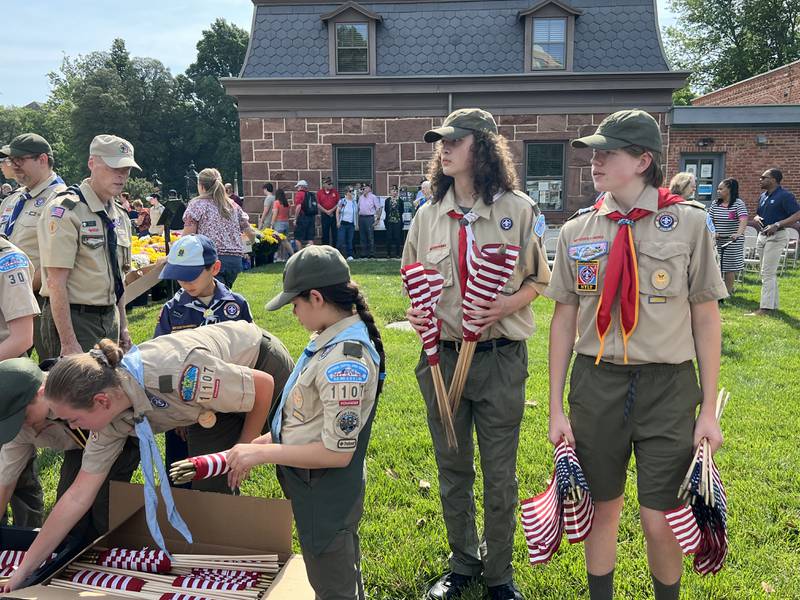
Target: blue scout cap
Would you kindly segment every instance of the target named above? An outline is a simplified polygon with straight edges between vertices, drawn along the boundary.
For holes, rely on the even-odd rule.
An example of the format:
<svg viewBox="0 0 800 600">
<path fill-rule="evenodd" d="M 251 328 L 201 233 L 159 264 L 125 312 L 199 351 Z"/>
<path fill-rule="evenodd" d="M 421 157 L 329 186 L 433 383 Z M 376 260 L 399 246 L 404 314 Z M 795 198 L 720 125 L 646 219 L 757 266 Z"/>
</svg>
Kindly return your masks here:
<svg viewBox="0 0 800 600">
<path fill-rule="evenodd" d="M 218 259 L 217 251 L 212 241 L 203 234 L 184 235 L 172 245 L 167 259 L 167 263 L 160 274 L 158 279 L 174 279 L 188 282 L 197 279 L 205 268 L 215 263 Z"/>
</svg>

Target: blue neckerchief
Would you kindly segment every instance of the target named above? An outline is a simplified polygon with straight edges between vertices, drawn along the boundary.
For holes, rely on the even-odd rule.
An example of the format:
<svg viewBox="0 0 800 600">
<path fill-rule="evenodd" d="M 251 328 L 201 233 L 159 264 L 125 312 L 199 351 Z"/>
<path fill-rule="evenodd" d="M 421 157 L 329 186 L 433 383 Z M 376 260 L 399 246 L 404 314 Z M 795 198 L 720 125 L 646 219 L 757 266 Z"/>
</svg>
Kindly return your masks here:
<svg viewBox="0 0 800 600">
<path fill-rule="evenodd" d="M 325 348 L 344 341 L 355 341 L 360 343 L 365 347 L 376 366 L 380 366 L 380 357 L 369 337 L 366 326 L 362 321 L 358 321 L 335 336 L 322 347 L 317 349 L 316 339 L 309 343 L 298 360 L 289 378 L 284 386 L 282 395 L 271 425 L 272 440 L 275 444 L 280 442 L 280 432 L 282 425 L 282 412 L 290 393 L 308 361 L 313 357 L 316 352 Z M 383 373 L 378 375 L 382 377 Z"/>
<path fill-rule="evenodd" d="M 30 193 L 27 192 L 22 194 L 17 201 L 11 214 L 6 224 L 4 232 L 5 236 L 8 237 L 12 234 L 15 223 L 22 211 L 27 200 L 31 199 L 32 197 Z"/>
<path fill-rule="evenodd" d="M 175 506 L 165 468 L 149 422 L 145 416 L 135 418 L 135 432 L 140 441 L 140 454 L 142 469 L 145 481 L 144 491 L 145 499 L 146 519 L 150 533 L 157 545 L 169 555 L 165 545 L 163 535 L 158 524 L 157 517 L 158 498 L 155 484 L 154 469 L 158 469 L 161 491 L 164 500 L 168 521 L 189 543 L 193 542 L 191 532 Z M 125 355 L 120 364 L 137 382 L 144 390 L 144 375 L 142 358 L 138 348 L 135 344 Z"/>
</svg>

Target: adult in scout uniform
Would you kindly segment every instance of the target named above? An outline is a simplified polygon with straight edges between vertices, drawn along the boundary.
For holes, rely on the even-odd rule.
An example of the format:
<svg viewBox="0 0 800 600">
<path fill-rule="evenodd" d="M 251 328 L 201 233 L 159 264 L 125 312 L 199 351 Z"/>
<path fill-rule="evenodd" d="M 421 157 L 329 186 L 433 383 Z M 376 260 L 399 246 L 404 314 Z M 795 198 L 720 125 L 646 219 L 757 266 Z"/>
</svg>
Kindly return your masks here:
<svg viewBox="0 0 800 600">
<path fill-rule="evenodd" d="M 222 267 L 212 241 L 202 234 L 182 236 L 171 248 L 166 265 L 160 275 L 160 279 L 177 279 L 182 286 L 173 299 L 167 302 L 161 312 L 153 337 L 157 337 L 177 331 L 218 323 L 234 321 L 253 322 L 249 307 L 244 297 L 231 291 L 221 282 L 214 278 Z M 181 432 L 167 431 L 165 435 L 165 455 L 167 465 L 192 455 L 206 454 L 202 443 L 198 446 L 198 438 L 216 446 L 224 439 L 231 441 L 226 447 L 232 446 L 238 439 L 242 417 L 241 413 L 220 413 L 213 428 L 207 431 L 199 424 L 192 425 L 194 443 L 191 453 L 187 443 L 185 428 Z M 262 330 L 262 340 L 264 361 L 255 367 L 269 373 L 274 379 L 273 406 L 279 398 L 295 364 L 280 339 Z M 192 482 L 191 487 L 205 491 L 214 491 L 222 493 L 229 491 L 225 479 L 217 477 Z"/>
<path fill-rule="evenodd" d="M 35 269 L 32 285 L 34 292 L 38 294 L 41 284 L 40 254 L 37 234 L 39 221 L 43 214 L 45 205 L 58 193 L 66 189 L 63 180 L 53 172 L 53 154 L 50 144 L 42 137 L 33 133 L 27 133 L 18 136 L 8 145 L 0 149 L 0 158 L 7 156 L 11 163 L 15 178 L 22 186 L 0 203 L 0 232 L 28 256 Z M 44 352 L 40 332 L 40 319 L 36 317 L 34 323 L 34 345 L 39 355 L 43 356 Z"/>
<path fill-rule="evenodd" d="M 124 290 L 124 277 L 131 265 L 131 230 L 129 217 L 114 200 L 122 191 L 132 167 L 140 169 L 134 159 L 134 148 L 128 141 L 113 135 L 97 135 L 90 145 L 88 165 L 92 175 L 78 186 L 73 186 L 53 199 L 47 206 L 45 216 L 40 220 L 38 237 L 45 276 L 42 280 L 41 294 L 45 299 L 42 314 L 42 335 L 46 358 L 77 353 L 88 350 L 102 338 L 119 340 L 124 348 L 130 345 L 124 306 L 121 301 Z"/>
<path fill-rule="evenodd" d="M 365 300 L 357 285 L 350 280 L 349 268 L 340 253 L 330 246 L 310 246 L 293 255 L 286 263 L 282 292 L 267 304 L 267 310 L 275 310 L 292 302 L 295 315 L 304 327 L 316 333 L 298 360 L 271 421 L 271 432 L 247 444 L 239 444 L 228 452 L 231 485 L 236 486 L 252 467 L 259 464 L 276 464 L 280 484 L 291 501 L 309 580 L 319 600 L 363 600 L 365 596 L 361 574 L 358 526 L 362 515 L 365 485 L 365 456 L 385 367 L 385 360 L 381 338 Z"/>
<path fill-rule="evenodd" d="M 416 374 L 425 403 L 439 472 L 440 493 L 451 552 L 449 571 L 429 590 L 429 598 L 455 598 L 482 574 L 493 600 L 522 598 L 513 581 L 512 555 L 518 497 L 515 471 L 520 424 L 523 414 L 528 363 L 526 340 L 535 332 L 530 304 L 549 282 L 549 271 L 541 241 L 545 223 L 535 203 L 518 189 L 515 170 L 505 139 L 498 135 L 493 115 L 479 109 L 462 109 L 448 115 L 442 127 L 425 133 L 425 142 L 439 141 L 430 169 L 434 198 L 421 207 L 413 220 L 403 252 L 402 265 L 420 262 L 441 274 L 445 283 L 436 313 L 441 320 L 440 366 L 446 383 L 452 379 L 462 335 L 462 295 L 467 283 L 466 254 L 471 236 L 479 247 L 489 244 L 509 244 L 521 247 L 513 273 L 498 298 L 471 315 L 482 329 L 461 402 L 454 418 L 458 449 L 449 448 L 438 412 L 435 390 L 425 355 L 422 351 Z M 485 512 L 483 538 L 479 538 L 475 523 L 473 426 L 477 433 L 484 479 Z M 407 317 L 412 326 L 423 328 L 427 324 L 416 309 L 408 309 Z"/>
<path fill-rule="evenodd" d="M 37 448 L 47 448 L 60 451 L 80 451 L 86 446 L 87 438 L 80 430 L 70 428 L 66 422 L 55 417 L 44 398 L 44 380 L 46 376 L 37 365 L 27 358 L 15 358 L 0 362 L 0 379 L 3 383 L 5 395 L 0 411 L 0 504 L 4 510 L 10 496 L 18 490 L 26 465 L 35 457 Z M 121 456 L 114 464 L 92 507 L 93 528 L 72 531 L 77 534 L 83 533 L 90 540 L 107 531 L 108 509 L 108 480 L 129 481 L 138 463 L 138 457 Z M 57 496 L 58 498 L 73 481 L 62 479 L 71 475 L 62 470 Z M 36 527 L 41 526 L 41 518 Z"/>
<path fill-rule="evenodd" d="M 637 109 L 613 113 L 602 122 L 594 135 L 573 141 L 573 147 L 592 147 L 592 178 L 600 196 L 594 206 L 580 211 L 561 228 L 552 278 L 545 294 L 556 301 L 550 336 L 550 441 L 557 445 L 564 437 L 575 447 L 596 505 L 593 526 L 584 546 L 591 600 L 612 599 L 617 534 L 630 451 L 636 453 L 638 497 L 656 600 L 678 599 L 682 566 L 681 548 L 665 521 L 664 512 L 681 506 L 677 493 L 695 447 L 705 436 L 715 451 L 723 441 L 715 413 L 721 345 L 718 300 L 728 295 L 715 260 L 715 244 L 703 206 L 659 188 L 664 179 L 660 166 L 662 143 L 658 123 L 648 114 Z M 573 349 L 577 353 L 571 374 L 569 396 L 570 414 L 568 420 L 563 411 L 564 384 Z M 700 386 L 693 362 L 698 359 Z"/>
<path fill-rule="evenodd" d="M 246 414 L 239 431 L 238 441 L 249 442 L 260 435 L 266 421 L 273 393 L 273 378 L 255 367 L 264 361 L 261 329 L 250 323 L 238 321 L 178 332 L 147 341 L 125 354 L 115 342 L 103 339 L 91 352 L 64 357 L 49 371 L 45 386 L 45 396 L 54 414 L 72 426 L 92 430 L 83 455 L 83 465 L 74 482 L 57 503 L 6 589 L 15 589 L 52 551 L 88 509 L 129 436 L 137 436 L 140 441 L 150 532 L 156 544 L 163 547 L 163 538 L 156 522 L 154 511 L 157 500 L 152 470 L 158 470 L 162 493 L 172 524 L 191 542 L 191 534 L 172 504 L 166 473 L 153 434 L 197 423 L 209 428 L 215 424 L 217 413 L 234 412 Z M 204 451 L 220 451 L 229 448 L 229 440 L 223 440 Z"/>
<path fill-rule="evenodd" d="M 26 255 L 0 234 L 0 361 L 24 355 L 33 343 L 34 318 L 39 314 L 39 307 L 32 288 L 35 269 Z M 11 500 L 11 506 L 15 524 L 19 526 L 36 527 L 41 526 L 44 505 L 41 485 L 37 476 L 33 457 L 26 461 Z M 3 504 L 2 515 L 2 523 L 6 520 L 5 504 Z M 7 403 L 4 397 L 0 404 Z"/>
</svg>

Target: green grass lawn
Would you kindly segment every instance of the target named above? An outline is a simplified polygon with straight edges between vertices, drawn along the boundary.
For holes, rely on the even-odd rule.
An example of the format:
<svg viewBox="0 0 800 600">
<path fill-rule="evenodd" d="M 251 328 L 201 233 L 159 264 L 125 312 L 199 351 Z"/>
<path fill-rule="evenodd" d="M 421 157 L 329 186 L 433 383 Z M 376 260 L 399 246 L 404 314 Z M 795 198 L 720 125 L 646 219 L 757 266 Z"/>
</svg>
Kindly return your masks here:
<svg viewBox="0 0 800 600">
<path fill-rule="evenodd" d="M 729 497 L 730 555 L 721 574 L 702 578 L 693 573 L 687 559 L 682 597 L 694 599 L 800 598 L 800 476 L 798 472 L 798 426 L 800 354 L 797 350 L 800 319 L 800 269 L 780 278 L 781 311 L 774 319 L 743 316 L 758 307 L 759 284 L 752 275 L 723 308 L 723 356 L 721 382 L 732 393 L 722 426 L 727 440 L 717 459 Z M 387 382 L 376 417 L 368 459 L 369 482 L 361 535 L 365 582 L 371 599 L 421 599 L 430 582 L 447 569 L 447 546 L 438 493 L 437 474 L 422 401 L 412 372 L 421 348 L 414 334 L 383 327 L 403 318 L 407 300 L 401 295 L 397 261 L 351 263 L 354 279 L 362 285 L 381 329 L 387 353 Z M 553 305 L 542 297 L 533 304 L 538 330 L 528 343 L 530 359 L 526 414 L 523 421 L 517 470 L 522 498 L 543 491 L 552 469 L 552 452 L 547 437 L 547 334 Z M 581 546 L 564 543 L 550 565 L 531 568 L 521 530 L 518 526 L 514 558 L 517 581 L 527 599 L 588 598 Z M 295 357 L 303 350 L 308 336 L 287 309 L 268 314 L 262 306 L 281 288 L 281 266 L 272 265 L 242 274 L 235 288 L 249 299 L 257 323 L 280 337 Z M 635 497 L 635 472 L 631 466 L 620 536 L 616 584 L 618 598 L 652 598 Z M 243 487 L 245 495 L 280 496 L 272 467 L 260 467 Z M 134 309 L 129 316 L 133 338 L 138 342 L 151 337 L 159 306 Z M 54 490 L 57 459 L 45 457 L 45 485 Z M 482 519 L 482 484 L 479 466 L 476 487 L 478 518 Z M 431 482 L 430 495 L 421 494 L 418 484 L 421 479 Z"/>
</svg>

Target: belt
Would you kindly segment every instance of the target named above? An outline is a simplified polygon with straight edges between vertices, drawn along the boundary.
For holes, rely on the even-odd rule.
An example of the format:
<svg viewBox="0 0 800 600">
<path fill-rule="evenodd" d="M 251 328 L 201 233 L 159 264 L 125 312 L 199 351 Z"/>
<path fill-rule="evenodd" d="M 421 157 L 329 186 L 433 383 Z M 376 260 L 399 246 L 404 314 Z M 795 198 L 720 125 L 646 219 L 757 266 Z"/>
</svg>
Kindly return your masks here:
<svg viewBox="0 0 800 600">
<path fill-rule="evenodd" d="M 89 313 L 105 313 L 111 311 L 115 309 L 114 305 L 103 306 L 99 306 L 78 304 L 70 304 L 70 309 L 78 312 Z"/>
<path fill-rule="evenodd" d="M 516 340 L 512 340 L 505 338 L 498 338 L 496 339 L 483 341 L 476 344 L 475 348 L 475 352 L 479 353 L 502 347 L 516 342 Z M 459 351 L 463 342 L 449 341 L 444 340 L 439 342 L 442 348 L 452 349 L 458 351 Z"/>
</svg>

